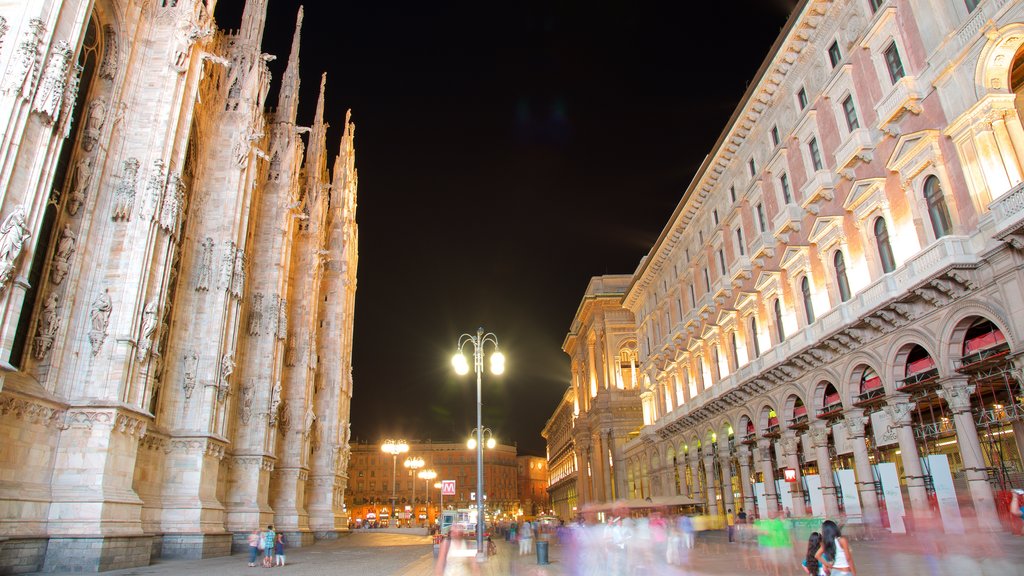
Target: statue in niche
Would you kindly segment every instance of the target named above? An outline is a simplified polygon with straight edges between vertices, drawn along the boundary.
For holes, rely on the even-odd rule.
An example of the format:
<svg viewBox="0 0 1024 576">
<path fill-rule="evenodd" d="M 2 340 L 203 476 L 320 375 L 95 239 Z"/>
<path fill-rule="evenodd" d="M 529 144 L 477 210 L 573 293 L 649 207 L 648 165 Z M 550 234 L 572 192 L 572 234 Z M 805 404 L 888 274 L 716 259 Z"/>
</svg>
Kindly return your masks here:
<svg viewBox="0 0 1024 576">
<path fill-rule="evenodd" d="M 84 128 L 83 132 L 82 147 L 86 152 L 92 151 L 100 137 L 106 116 L 107 104 L 103 98 L 97 98 L 90 102 L 86 114 Z"/>
<path fill-rule="evenodd" d="M 230 390 L 230 377 L 234 370 L 235 366 L 233 355 L 229 353 L 222 357 L 220 368 L 220 381 L 219 381 L 217 397 L 218 402 L 223 402 L 227 396 Z"/>
<path fill-rule="evenodd" d="M 60 124 L 62 128 L 61 132 L 64 139 L 69 137 L 73 121 L 72 115 L 80 87 L 81 75 L 84 70 L 82 65 L 75 63 L 72 68 L 63 97 L 63 102 L 60 115 Z"/>
<path fill-rule="evenodd" d="M 280 381 L 277 381 L 272 390 L 269 410 L 270 424 L 276 423 L 279 417 L 280 408 L 283 401 L 282 398 L 282 386 Z"/>
<path fill-rule="evenodd" d="M 59 285 L 67 275 L 70 267 L 70 260 L 76 248 L 76 238 L 69 225 L 66 224 L 63 229 L 57 245 L 51 269 L 51 280 L 54 284 Z"/>
<path fill-rule="evenodd" d="M 196 350 L 190 347 L 183 358 L 183 388 L 186 400 L 190 398 L 195 387 L 199 360 Z"/>
<path fill-rule="evenodd" d="M 25 242 L 29 237 L 23 206 L 17 205 L 0 227 L 0 290 L 4 289 L 13 277 L 16 267 L 17 260 L 21 253 Z"/>
<path fill-rule="evenodd" d="M 96 356 L 101 348 L 107 334 L 107 330 L 112 309 L 112 302 L 105 288 L 96 298 L 93 302 L 90 312 L 90 316 L 91 328 L 89 334 L 89 338 L 92 349 L 92 355 Z"/>
<path fill-rule="evenodd" d="M 294 335 L 288 336 L 285 354 L 285 365 L 288 367 L 294 367 L 296 360 L 296 344 Z"/>
<path fill-rule="evenodd" d="M 253 295 L 252 305 L 249 312 L 248 325 L 248 332 L 250 336 L 255 337 L 259 336 L 262 323 L 263 314 L 262 310 L 263 294 L 258 292 Z"/>
<path fill-rule="evenodd" d="M 211 237 L 206 237 L 201 244 L 200 253 L 198 260 L 198 269 L 195 287 L 195 291 L 208 291 L 212 280 L 212 268 L 214 241 Z"/>
<path fill-rule="evenodd" d="M 143 314 L 142 325 L 139 342 L 137 358 L 140 361 L 145 361 L 148 357 L 153 344 L 153 340 L 157 325 L 157 301 L 153 300 L 146 305 Z"/>
<path fill-rule="evenodd" d="M 158 217 L 159 208 L 159 204 L 164 193 L 166 177 L 164 172 L 165 168 L 162 160 L 158 159 L 153 162 L 153 167 L 146 185 L 141 207 L 141 216 L 145 219 L 149 220 Z"/>
<path fill-rule="evenodd" d="M 67 211 L 71 216 L 75 216 L 86 199 L 88 189 L 92 180 L 93 172 L 92 159 L 89 157 L 84 157 L 78 161 L 75 174 L 75 183 L 71 190 L 66 207 Z"/>
<path fill-rule="evenodd" d="M 252 407 L 255 395 L 255 383 L 251 380 L 243 387 L 242 392 L 241 401 L 239 407 L 239 414 L 240 420 L 243 425 L 247 425 L 251 419 L 252 411 Z"/>
<path fill-rule="evenodd" d="M 51 124 L 58 119 L 63 101 L 72 54 L 72 50 L 69 42 L 65 40 L 59 40 L 56 45 L 44 72 L 42 81 L 36 95 L 34 110 L 43 115 L 45 121 Z"/>
<path fill-rule="evenodd" d="M 138 159 L 131 157 L 124 161 L 124 173 L 114 192 L 112 218 L 114 221 L 119 220 L 130 221 L 135 200 L 137 179 L 139 164 Z"/>
<path fill-rule="evenodd" d="M 51 292 L 44 303 L 40 316 L 40 320 L 37 329 L 33 354 L 37 360 L 42 360 L 51 349 L 56 335 L 59 328 L 58 305 L 58 296 L 56 292 Z"/>
<path fill-rule="evenodd" d="M 181 217 L 185 210 L 185 205 L 186 201 L 184 191 L 185 185 L 179 175 L 172 175 L 166 187 L 162 201 L 159 222 L 162 229 L 167 233 L 173 237 L 177 236 L 179 232 Z"/>
</svg>

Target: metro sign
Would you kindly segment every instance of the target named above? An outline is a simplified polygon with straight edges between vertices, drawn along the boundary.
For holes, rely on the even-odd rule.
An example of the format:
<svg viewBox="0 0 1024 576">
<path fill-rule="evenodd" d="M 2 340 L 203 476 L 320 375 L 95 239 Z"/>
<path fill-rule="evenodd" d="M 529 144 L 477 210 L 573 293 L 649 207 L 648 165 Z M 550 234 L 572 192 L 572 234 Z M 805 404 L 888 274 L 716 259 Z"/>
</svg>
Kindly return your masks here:
<svg viewBox="0 0 1024 576">
<path fill-rule="evenodd" d="M 456 493 L 456 480 L 442 480 L 441 494 L 447 496 L 454 496 Z"/>
<path fill-rule="evenodd" d="M 784 478 L 785 482 L 789 482 L 791 483 L 796 482 L 796 470 L 792 468 L 784 468 Z"/>
</svg>

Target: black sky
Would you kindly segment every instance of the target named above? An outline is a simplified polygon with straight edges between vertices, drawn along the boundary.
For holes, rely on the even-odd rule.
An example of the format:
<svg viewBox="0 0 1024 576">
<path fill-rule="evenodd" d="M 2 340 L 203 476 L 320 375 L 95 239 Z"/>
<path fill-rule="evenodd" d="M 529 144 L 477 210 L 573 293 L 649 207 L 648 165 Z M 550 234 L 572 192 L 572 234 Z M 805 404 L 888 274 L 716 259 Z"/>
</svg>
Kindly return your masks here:
<svg viewBox="0 0 1024 576">
<path fill-rule="evenodd" d="M 620 1 L 362 2 L 306 1 L 301 53 L 302 91 L 300 122 L 311 122 L 321 72 L 327 71 L 327 118 L 333 159 L 346 109 L 351 108 L 357 128 L 359 259 L 354 335 L 352 429 L 354 438 L 371 443 L 390 437 L 442 440 L 464 439 L 475 425 L 475 379 L 453 375 L 449 362 L 459 335 L 482 326 L 497 334 L 508 365 L 505 376 L 483 375 L 484 422 L 504 442 L 517 442 L 521 453 L 545 454 L 540 432 L 569 383 L 568 358 L 560 349 L 588 281 L 594 275 L 632 273 L 655 241 L 701 161 L 710 150 L 797 1 L 793 0 L 729 0 L 705 3 Z M 289 51 L 298 0 L 270 0 L 263 51 L 275 54 L 272 105 Z M 221 28 L 237 28 L 243 0 L 220 0 L 215 15 Z"/>
</svg>

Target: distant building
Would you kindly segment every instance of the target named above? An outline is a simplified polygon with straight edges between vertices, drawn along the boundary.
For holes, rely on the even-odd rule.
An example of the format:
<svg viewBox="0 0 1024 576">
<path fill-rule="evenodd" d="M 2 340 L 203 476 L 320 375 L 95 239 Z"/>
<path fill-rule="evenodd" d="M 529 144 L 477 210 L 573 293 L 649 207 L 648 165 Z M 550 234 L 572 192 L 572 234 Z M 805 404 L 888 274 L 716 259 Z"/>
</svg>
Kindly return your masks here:
<svg viewBox="0 0 1024 576">
<path fill-rule="evenodd" d="M 394 525 L 391 508 L 392 503 L 393 477 L 399 481 L 394 488 L 396 506 L 401 514 L 407 505 L 417 524 L 433 523 L 438 515 L 442 501 L 445 508 L 467 508 L 476 506 L 475 495 L 477 479 L 476 450 L 467 448 L 465 443 L 435 442 L 409 442 L 409 451 L 398 456 L 395 460 L 381 449 L 382 444 L 352 443 L 346 504 L 350 519 L 359 525 L 374 521 L 382 525 Z M 520 504 L 518 483 L 517 450 L 515 446 L 498 444 L 494 449 L 484 449 L 484 490 L 487 497 L 485 501 L 488 514 L 498 514 L 503 517 L 518 511 Z M 455 495 L 441 497 L 440 489 L 433 486 L 444 480 L 455 480 Z M 405 459 L 419 457 L 424 460 L 424 467 L 414 472 L 404 466 Z M 428 482 L 418 478 L 419 470 L 433 470 L 437 474 L 436 478 Z"/>
<path fill-rule="evenodd" d="M 549 497 L 547 492 L 548 478 L 547 460 L 543 457 L 525 455 L 517 457 L 519 498 L 520 508 L 525 516 L 536 516 L 546 513 L 549 509 Z"/>
<path fill-rule="evenodd" d="M 547 444 L 547 491 L 550 507 L 556 516 L 568 522 L 576 517 L 578 510 L 577 477 L 578 459 L 574 449 L 573 429 L 574 423 L 575 389 L 569 388 L 564 395 L 542 432 Z"/>
</svg>

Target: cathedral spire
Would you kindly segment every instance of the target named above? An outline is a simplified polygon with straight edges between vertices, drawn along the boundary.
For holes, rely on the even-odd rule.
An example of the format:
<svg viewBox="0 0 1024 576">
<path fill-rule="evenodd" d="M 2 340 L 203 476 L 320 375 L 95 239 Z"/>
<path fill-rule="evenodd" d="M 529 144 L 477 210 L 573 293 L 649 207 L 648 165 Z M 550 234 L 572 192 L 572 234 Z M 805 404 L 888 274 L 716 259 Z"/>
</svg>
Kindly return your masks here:
<svg viewBox="0 0 1024 576">
<path fill-rule="evenodd" d="M 299 73 L 299 53 L 301 38 L 301 30 L 304 13 L 304 8 L 300 5 L 298 10 L 292 44 L 287 66 L 283 77 L 278 100 L 278 120 L 295 124 L 297 115 L 299 86 L 300 82 Z"/>
<path fill-rule="evenodd" d="M 327 75 L 325 71 L 322 76 L 314 120 L 309 137 L 306 169 L 307 179 L 311 185 L 315 182 L 325 182 L 326 158 L 326 132 L 328 125 L 324 122 L 325 92 Z"/>
<path fill-rule="evenodd" d="M 267 6 L 267 0 L 246 0 L 243 11 L 241 27 L 239 33 L 240 37 L 246 40 L 250 45 L 254 45 L 258 50 L 261 45 L 266 20 Z"/>
</svg>

